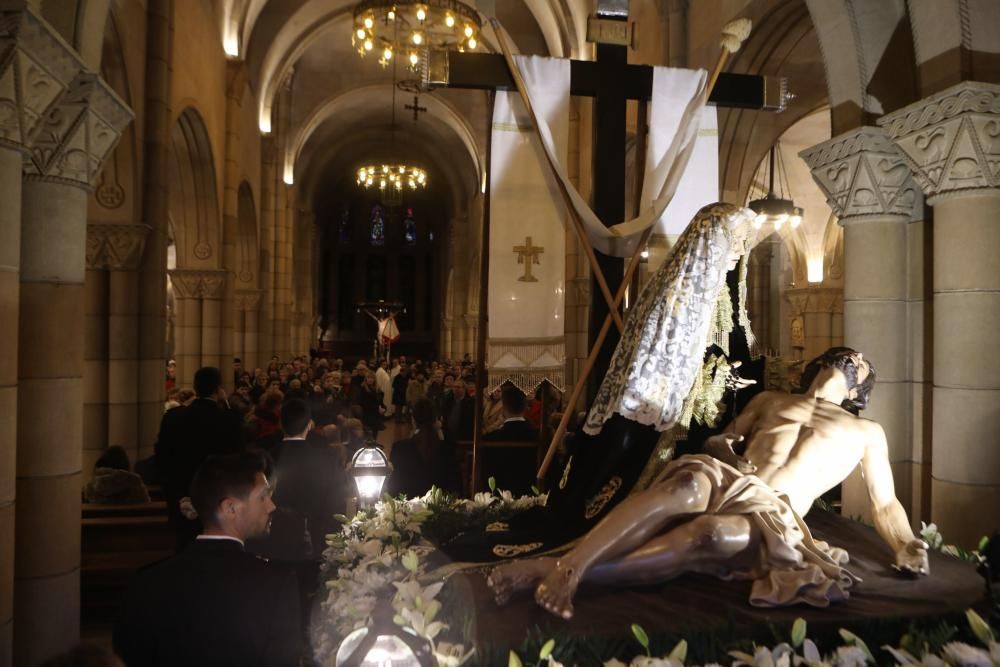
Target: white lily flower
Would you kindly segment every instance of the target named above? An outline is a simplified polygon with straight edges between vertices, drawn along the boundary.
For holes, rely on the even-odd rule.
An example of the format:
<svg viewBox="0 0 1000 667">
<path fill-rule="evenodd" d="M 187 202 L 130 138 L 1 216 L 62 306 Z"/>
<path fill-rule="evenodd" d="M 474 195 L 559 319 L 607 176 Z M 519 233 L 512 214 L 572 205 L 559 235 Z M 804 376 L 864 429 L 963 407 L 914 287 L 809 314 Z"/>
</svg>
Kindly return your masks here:
<svg viewBox="0 0 1000 667">
<path fill-rule="evenodd" d="M 986 651 L 960 642 L 950 642 L 942 647 L 942 652 L 945 658 L 949 661 L 957 665 L 964 667 L 993 667 L 993 661 L 990 654 Z"/>
<path fill-rule="evenodd" d="M 867 655 L 860 647 L 853 646 L 842 646 L 838 647 L 836 656 L 834 658 L 834 664 L 838 667 L 864 667 L 867 662 Z"/>
</svg>

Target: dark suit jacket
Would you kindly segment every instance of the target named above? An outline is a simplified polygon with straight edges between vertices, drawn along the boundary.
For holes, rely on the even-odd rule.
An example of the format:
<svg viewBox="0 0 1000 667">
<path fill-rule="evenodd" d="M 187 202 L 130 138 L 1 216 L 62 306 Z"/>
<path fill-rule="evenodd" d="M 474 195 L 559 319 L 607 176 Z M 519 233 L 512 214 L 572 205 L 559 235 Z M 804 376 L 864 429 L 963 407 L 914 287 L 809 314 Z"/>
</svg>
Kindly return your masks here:
<svg viewBox="0 0 1000 667">
<path fill-rule="evenodd" d="M 385 492 L 393 496 L 403 493 L 410 498 L 424 495 L 433 485 L 453 494 L 462 495 L 461 476 L 454 448 L 449 444 L 434 437 L 436 441 L 429 460 L 425 460 L 420 453 L 419 435 L 395 442 L 392 448 L 390 460 L 394 469 L 385 484 Z"/>
<path fill-rule="evenodd" d="M 481 450 L 480 481 L 481 488 L 485 488 L 489 477 L 495 477 L 497 488 L 512 491 L 515 496 L 530 494 L 535 477 L 538 452 L 537 446 L 528 448 L 485 448 Z M 507 420 L 500 429 L 484 435 L 481 439 L 486 442 L 538 442 L 538 432 L 526 421 L 513 421 Z"/>
<path fill-rule="evenodd" d="M 272 451 L 275 459 L 273 500 L 277 508 L 272 515 L 270 535 L 253 540 L 247 547 L 253 552 L 269 558 L 286 561 L 318 560 L 325 548 L 325 535 L 339 531 L 340 525 L 333 516 L 345 512 L 345 496 L 349 493 L 347 475 L 340 463 L 337 452 L 321 438 L 314 436 L 305 440 L 284 440 Z"/>
<path fill-rule="evenodd" d="M 500 429 L 484 435 L 482 440 L 494 442 L 520 442 L 537 441 L 539 436 L 538 431 L 527 421 L 516 421 L 506 420 Z"/>
<path fill-rule="evenodd" d="M 472 440 L 474 428 L 475 410 L 475 398 L 467 395 L 457 401 L 451 392 L 446 392 L 441 416 L 442 424 L 445 431 L 445 438 L 452 442 Z"/>
<path fill-rule="evenodd" d="M 223 408 L 215 400 L 199 398 L 187 405 L 171 409 L 163 415 L 155 450 L 164 494 L 172 521 L 189 537 L 197 535 L 198 526 L 180 516 L 178 502 L 180 498 L 190 495 L 190 484 L 197 469 L 209 456 L 240 452 L 244 447 L 242 426 L 236 414 Z"/>
<path fill-rule="evenodd" d="M 147 568 L 137 574 L 123 600 L 113 634 L 114 648 L 129 667 L 164 666 L 297 666 L 302 645 L 299 601 L 294 573 L 271 564 L 245 552 L 238 542 L 230 540 L 197 540 L 178 555 Z"/>
</svg>

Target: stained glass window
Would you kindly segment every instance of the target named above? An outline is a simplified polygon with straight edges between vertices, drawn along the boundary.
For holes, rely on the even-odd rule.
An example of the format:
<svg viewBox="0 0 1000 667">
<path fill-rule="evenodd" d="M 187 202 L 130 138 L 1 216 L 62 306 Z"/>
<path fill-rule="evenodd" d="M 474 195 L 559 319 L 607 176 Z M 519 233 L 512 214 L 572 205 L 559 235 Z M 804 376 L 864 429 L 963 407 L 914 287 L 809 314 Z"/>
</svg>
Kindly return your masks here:
<svg viewBox="0 0 1000 667">
<path fill-rule="evenodd" d="M 413 209 L 408 207 L 406 217 L 404 220 L 404 240 L 407 245 L 415 245 L 417 241 L 417 230 L 416 223 L 413 217 Z"/>
<path fill-rule="evenodd" d="M 385 209 L 379 204 L 375 204 L 372 209 L 370 219 L 370 234 L 369 238 L 371 246 L 384 246 L 385 242 Z"/>
</svg>

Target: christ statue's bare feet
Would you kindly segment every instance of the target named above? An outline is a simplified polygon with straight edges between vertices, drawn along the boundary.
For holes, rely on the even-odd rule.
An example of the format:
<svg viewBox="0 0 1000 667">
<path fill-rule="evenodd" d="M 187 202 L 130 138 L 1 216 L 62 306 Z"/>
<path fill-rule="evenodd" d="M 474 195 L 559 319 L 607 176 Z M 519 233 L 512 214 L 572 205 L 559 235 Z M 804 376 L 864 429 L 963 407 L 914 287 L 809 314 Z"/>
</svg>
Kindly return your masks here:
<svg viewBox="0 0 1000 667">
<path fill-rule="evenodd" d="M 494 568 L 490 573 L 487 579 L 488 585 L 492 588 L 497 605 L 505 605 L 515 593 L 531 589 L 555 567 L 556 559 L 549 557 L 540 557 L 509 562 Z"/>
<path fill-rule="evenodd" d="M 537 603 L 548 611 L 566 620 L 572 618 L 574 611 L 572 600 L 579 584 L 579 574 L 577 569 L 559 560 L 538 586 L 535 592 L 535 599 Z"/>
</svg>

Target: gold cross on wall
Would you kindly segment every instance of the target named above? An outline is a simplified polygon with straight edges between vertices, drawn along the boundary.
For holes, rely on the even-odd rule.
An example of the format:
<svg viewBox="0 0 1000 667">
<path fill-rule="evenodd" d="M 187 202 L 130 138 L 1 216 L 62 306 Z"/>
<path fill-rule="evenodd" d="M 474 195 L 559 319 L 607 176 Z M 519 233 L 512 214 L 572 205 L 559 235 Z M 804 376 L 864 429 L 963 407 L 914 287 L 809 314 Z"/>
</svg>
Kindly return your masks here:
<svg viewBox="0 0 1000 667">
<path fill-rule="evenodd" d="M 532 237 L 527 236 L 524 245 L 514 246 L 512 251 L 518 254 L 518 264 L 525 264 L 525 273 L 517 280 L 525 282 L 538 282 L 537 278 L 533 276 L 531 268 L 532 264 L 540 264 L 539 255 L 544 252 L 544 247 L 532 246 Z"/>
</svg>

